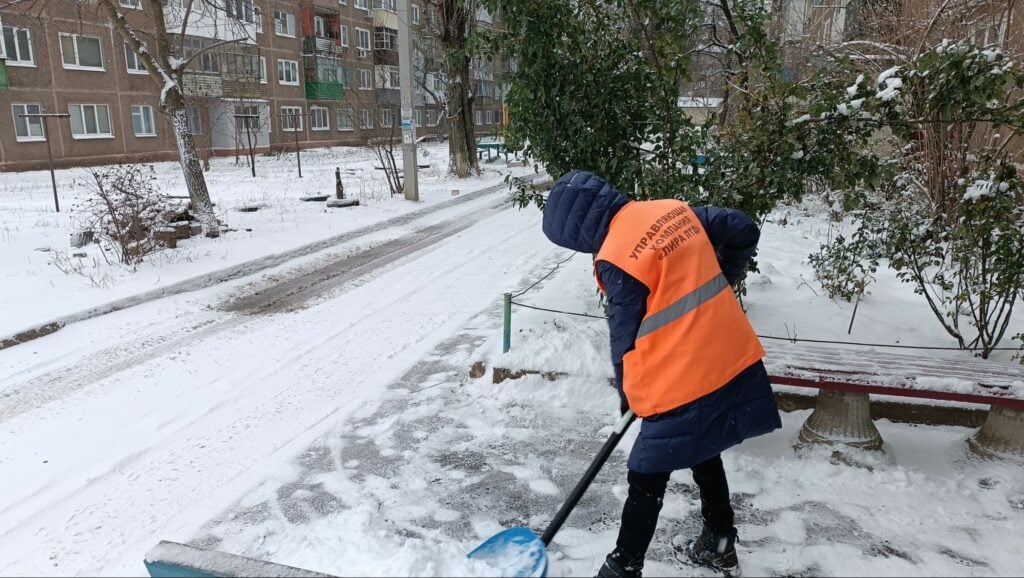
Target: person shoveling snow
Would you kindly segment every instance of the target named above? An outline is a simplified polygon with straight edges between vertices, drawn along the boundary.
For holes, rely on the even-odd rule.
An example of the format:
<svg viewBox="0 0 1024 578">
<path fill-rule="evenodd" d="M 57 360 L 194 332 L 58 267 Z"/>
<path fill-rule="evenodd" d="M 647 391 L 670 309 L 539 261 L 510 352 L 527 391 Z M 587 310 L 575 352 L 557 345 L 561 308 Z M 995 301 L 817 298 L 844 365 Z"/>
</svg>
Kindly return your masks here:
<svg viewBox="0 0 1024 578">
<path fill-rule="evenodd" d="M 689 467 L 700 492 L 703 527 L 701 535 L 687 545 L 686 554 L 691 561 L 735 576 L 739 571 L 735 545 L 737 534 L 721 452 L 745 440 L 768 433 L 782 426 L 763 362 L 764 351 L 731 288 L 742 278 L 759 239 L 758 226 L 742 211 L 713 207 L 691 208 L 681 200 L 629 201 L 613 186 L 591 172 L 573 171 L 561 177 L 553 187 L 544 209 L 543 230 L 548 239 L 564 248 L 595 255 L 596 278 L 608 302 L 611 347 L 622 413 L 632 410 L 643 422 L 628 461 L 628 491 L 616 546 L 599 571 L 599 577 L 640 578 L 646 554 L 654 533 L 671 472 Z"/>
</svg>

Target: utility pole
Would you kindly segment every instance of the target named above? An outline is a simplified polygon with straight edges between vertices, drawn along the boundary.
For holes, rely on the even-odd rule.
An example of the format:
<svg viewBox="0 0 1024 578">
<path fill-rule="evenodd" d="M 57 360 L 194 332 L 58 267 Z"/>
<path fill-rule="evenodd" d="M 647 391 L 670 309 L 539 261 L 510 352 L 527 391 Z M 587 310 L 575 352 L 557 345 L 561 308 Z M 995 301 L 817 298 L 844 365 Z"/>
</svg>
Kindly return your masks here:
<svg viewBox="0 0 1024 578">
<path fill-rule="evenodd" d="M 49 137 L 50 133 L 48 119 L 51 118 L 70 118 L 70 114 L 64 113 L 43 113 L 39 114 L 25 114 L 19 115 L 23 118 L 38 118 L 42 120 L 44 135 L 48 157 L 52 188 L 56 212 L 60 212 L 59 202 L 55 177 L 52 151 Z"/>
<path fill-rule="evenodd" d="M 415 127 L 413 121 L 413 103 L 414 99 L 412 49 L 412 36 L 410 26 L 410 0 L 397 0 L 398 40 L 401 107 L 401 119 L 403 162 L 404 172 L 403 183 L 404 195 L 406 199 L 415 202 L 419 201 L 417 163 L 416 136 Z"/>
</svg>

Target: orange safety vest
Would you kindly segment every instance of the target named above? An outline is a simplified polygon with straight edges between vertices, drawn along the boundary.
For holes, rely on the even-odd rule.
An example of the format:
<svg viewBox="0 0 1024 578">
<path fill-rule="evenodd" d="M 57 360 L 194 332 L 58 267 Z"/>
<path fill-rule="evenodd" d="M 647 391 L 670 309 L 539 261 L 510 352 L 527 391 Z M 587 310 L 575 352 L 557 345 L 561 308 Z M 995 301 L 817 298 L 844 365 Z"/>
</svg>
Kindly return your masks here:
<svg viewBox="0 0 1024 578">
<path fill-rule="evenodd" d="M 607 261 L 635 278 L 649 289 L 646 312 L 635 341 L 635 349 L 623 356 L 624 391 L 631 407 L 638 416 L 647 417 L 677 408 L 721 388 L 742 371 L 763 357 L 764 351 L 718 264 L 715 251 L 699 219 L 688 205 L 677 199 L 627 203 L 615 216 L 595 261 Z"/>
</svg>

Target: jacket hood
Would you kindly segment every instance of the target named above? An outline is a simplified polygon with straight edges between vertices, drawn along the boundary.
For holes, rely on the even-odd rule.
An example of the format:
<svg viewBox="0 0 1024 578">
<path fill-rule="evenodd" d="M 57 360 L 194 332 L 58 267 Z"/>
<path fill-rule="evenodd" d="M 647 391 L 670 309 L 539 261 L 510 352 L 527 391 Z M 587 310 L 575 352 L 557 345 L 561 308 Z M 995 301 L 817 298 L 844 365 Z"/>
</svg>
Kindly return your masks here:
<svg viewBox="0 0 1024 578">
<path fill-rule="evenodd" d="M 554 185 L 547 199 L 543 214 L 543 231 L 549 240 L 562 247 L 583 253 L 597 253 L 606 237 L 611 220 L 623 206 L 629 202 L 615 187 L 600 177 L 585 171 L 571 171 L 561 177 Z"/>
</svg>

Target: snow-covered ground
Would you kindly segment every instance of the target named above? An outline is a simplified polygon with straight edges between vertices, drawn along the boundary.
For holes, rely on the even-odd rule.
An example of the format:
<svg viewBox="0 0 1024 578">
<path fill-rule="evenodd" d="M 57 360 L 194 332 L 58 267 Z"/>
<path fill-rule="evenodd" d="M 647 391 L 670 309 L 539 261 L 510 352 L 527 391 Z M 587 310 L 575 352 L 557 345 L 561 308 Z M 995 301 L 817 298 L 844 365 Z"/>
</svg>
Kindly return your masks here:
<svg viewBox="0 0 1024 578">
<path fill-rule="evenodd" d="M 206 179 L 218 214 L 234 231 L 215 240 L 196 238 L 179 242 L 178 249 L 159 251 L 133 271 L 121 265 L 108 263 L 97 244 L 71 250 L 68 235 L 82 223 L 81 205 L 88 192 L 82 186 L 90 178 L 86 169 L 68 169 L 55 172 L 62 212 L 55 213 L 48 171 L 0 174 L 0 312 L 0 339 L 64 316 L 72 315 L 122 298 L 165 287 L 241 264 L 285 253 L 312 243 L 429 207 L 501 182 L 509 171 L 504 162 L 482 163 L 483 173 L 478 177 L 455 182 L 448 177 L 447 143 L 420 145 L 420 163 L 431 166 L 420 170 L 420 204 L 407 201 L 400 195 L 392 198 L 376 157 L 370 149 L 347 147 L 302 151 L 302 179 L 298 178 L 294 154 L 257 156 L 257 179 L 253 179 L 243 157 L 240 165 L 232 158 L 213 158 Z M 341 167 L 346 196 L 360 200 L 359 208 L 329 209 L 321 202 L 302 202 L 299 198 L 314 194 L 335 194 L 335 169 Z M 178 163 L 168 162 L 154 164 L 161 191 L 169 195 L 187 195 Z M 515 175 L 533 173 L 531 168 L 510 169 Z M 240 212 L 238 208 L 258 206 L 257 212 Z"/>
<path fill-rule="evenodd" d="M 0 352 L 0 575 L 138 575 L 145 550 L 163 538 L 340 575 L 477 575 L 491 570 L 467 561 L 464 554 L 490 534 L 516 524 L 542 530 L 599 447 L 617 416 L 604 321 L 515 308 L 511 352 L 500 354 L 502 292 L 524 290 L 570 255 L 545 241 L 536 209 L 512 210 L 500 191 L 446 207 L 453 187 L 465 193 L 500 182 L 498 172 L 458 183 L 426 171 L 420 206 L 387 196 L 381 182 L 365 188 L 364 208 L 334 213 L 296 199 L 309 192 L 333 190 L 333 167 L 354 168 L 364 181 L 345 182 L 351 196 L 378 174 L 366 152 L 339 149 L 303 154 L 303 180 L 294 179 L 293 157 L 258 159 L 263 178 L 250 188 L 246 169 L 220 159 L 208 175 L 215 200 L 235 231 L 217 240 L 196 239 L 133 272 L 101 264 L 103 283 L 58 272 L 38 246 L 65 250 L 74 213 L 53 214 L 46 172 L 0 176 L 1 335 L 63 315 L 352 231 L 432 205 L 436 208 L 252 275 L 69 325 L 55 334 Z M 806 412 L 784 414 L 784 429 L 732 449 L 724 456 L 737 506 L 741 560 L 747 575 L 1021 575 L 1024 571 L 1018 538 L 1024 534 L 1024 465 L 975 460 L 963 452 L 967 428 L 878 423 L 886 444 L 883 456 L 862 456 L 863 468 L 832 462 L 827 452 L 794 452 L 792 445 Z M 853 305 L 825 299 L 804 262 L 828 228 L 813 206 L 780 210 L 765 227 L 758 262 L 745 303 L 759 334 L 916 345 L 952 345 L 919 297 L 884 269 L 859 307 L 851 335 L 846 334 Z M 624 464 L 631 438 L 626 439 L 554 541 L 552 575 L 592 575 L 612 546 L 625 493 Z M 710 575 L 675 560 L 672 544 L 695 534 L 699 524 L 694 487 L 685 471 L 674 476 L 648 567 L 648 575 Z M 577 255 L 516 301 L 548 308 L 600 315 L 588 256 Z M 555 382 L 535 376 L 497 384 L 467 376 L 471 362 L 567 373 Z M 159 168 L 166 192 L 181 190 L 173 164 Z M 288 298 L 265 309 L 241 306 L 277 292 Z M 71 199 L 73 171 L 61 172 L 62 194 Z M 252 202 L 266 205 L 254 214 L 232 210 Z M 443 162 L 443 148 L 435 148 L 429 162 Z M 1008 335 L 1024 329 L 1018 317 Z M 322 272 L 325 283 L 305 283 Z"/>
</svg>

